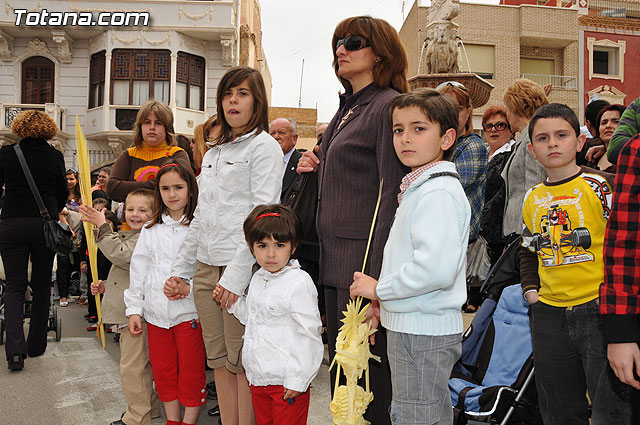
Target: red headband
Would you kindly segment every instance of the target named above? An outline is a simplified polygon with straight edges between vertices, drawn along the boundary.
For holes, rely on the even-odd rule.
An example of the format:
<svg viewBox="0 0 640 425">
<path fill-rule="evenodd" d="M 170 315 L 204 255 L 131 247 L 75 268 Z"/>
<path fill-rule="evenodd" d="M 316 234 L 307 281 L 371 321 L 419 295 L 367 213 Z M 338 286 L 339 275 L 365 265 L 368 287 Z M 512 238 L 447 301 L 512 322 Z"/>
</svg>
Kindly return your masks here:
<svg viewBox="0 0 640 425">
<path fill-rule="evenodd" d="M 256 219 L 256 221 L 264 217 L 269 217 L 271 216 L 276 217 L 280 217 L 280 214 L 276 212 L 271 212 L 273 213 L 266 213 L 259 215 Z"/>
<path fill-rule="evenodd" d="M 164 168 L 172 166 L 179 167 L 179 165 L 175 163 L 171 163 L 164 165 L 158 169 L 160 170 L 164 169 Z"/>
</svg>

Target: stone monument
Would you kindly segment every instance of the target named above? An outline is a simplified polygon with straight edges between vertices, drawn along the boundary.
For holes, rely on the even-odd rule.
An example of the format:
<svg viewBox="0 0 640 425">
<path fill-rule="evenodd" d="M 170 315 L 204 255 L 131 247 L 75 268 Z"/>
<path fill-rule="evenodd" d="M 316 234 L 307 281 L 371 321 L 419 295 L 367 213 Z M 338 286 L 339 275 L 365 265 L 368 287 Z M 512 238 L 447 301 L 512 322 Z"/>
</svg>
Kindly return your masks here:
<svg viewBox="0 0 640 425">
<path fill-rule="evenodd" d="M 451 21 L 459 14 L 460 8 L 459 0 L 433 0 L 429 12 L 429 19 L 426 29 L 427 36 L 421 49 L 418 75 L 408 79 L 411 90 L 422 87 L 437 87 L 440 83 L 448 81 L 456 81 L 464 85 L 468 90 L 473 108 L 481 107 L 487 103 L 491 91 L 494 86 L 474 73 L 459 72 L 458 54 L 461 43 L 458 34 L 459 25 Z"/>
</svg>

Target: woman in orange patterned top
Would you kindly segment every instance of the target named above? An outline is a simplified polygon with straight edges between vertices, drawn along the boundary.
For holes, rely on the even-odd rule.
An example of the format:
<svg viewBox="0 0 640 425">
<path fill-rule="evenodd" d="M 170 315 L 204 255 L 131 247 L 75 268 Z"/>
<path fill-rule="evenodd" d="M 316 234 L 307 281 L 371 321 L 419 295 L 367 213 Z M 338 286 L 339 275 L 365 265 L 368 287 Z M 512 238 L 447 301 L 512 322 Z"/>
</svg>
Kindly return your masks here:
<svg viewBox="0 0 640 425">
<path fill-rule="evenodd" d="M 145 188 L 153 190 L 155 186 L 155 178 L 160 167 L 168 162 L 182 161 L 185 166 L 189 166 L 189 159 L 187 153 L 176 145 L 173 123 L 173 115 L 168 106 L 158 101 L 150 100 L 141 107 L 137 115 L 134 127 L 134 146 L 124 151 L 117 159 L 112 168 L 111 174 L 107 184 L 107 193 L 112 200 L 120 202 L 124 201 L 128 193 L 137 188 Z"/>
</svg>

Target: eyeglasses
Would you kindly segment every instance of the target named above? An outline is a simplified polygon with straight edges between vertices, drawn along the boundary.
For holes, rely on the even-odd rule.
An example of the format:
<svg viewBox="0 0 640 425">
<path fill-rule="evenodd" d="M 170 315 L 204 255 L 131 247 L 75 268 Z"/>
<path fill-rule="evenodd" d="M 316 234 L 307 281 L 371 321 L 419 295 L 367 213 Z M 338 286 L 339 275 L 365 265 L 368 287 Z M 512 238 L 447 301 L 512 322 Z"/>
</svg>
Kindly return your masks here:
<svg viewBox="0 0 640 425">
<path fill-rule="evenodd" d="M 483 128 L 485 132 L 494 131 L 501 131 L 505 130 L 508 126 L 508 124 L 504 122 L 498 122 L 496 123 L 491 123 L 483 124 Z"/>
<path fill-rule="evenodd" d="M 458 88 L 466 92 L 467 92 L 467 88 L 462 84 L 456 81 L 447 81 L 438 85 L 434 90 L 439 91 L 444 88 L 448 86 L 450 86 Z"/>
<path fill-rule="evenodd" d="M 335 50 L 337 51 L 339 47 L 343 45 L 347 51 L 354 51 L 359 50 L 363 48 L 368 47 L 371 45 L 369 41 L 363 37 L 359 35 L 351 35 L 339 40 L 336 43 Z"/>
</svg>

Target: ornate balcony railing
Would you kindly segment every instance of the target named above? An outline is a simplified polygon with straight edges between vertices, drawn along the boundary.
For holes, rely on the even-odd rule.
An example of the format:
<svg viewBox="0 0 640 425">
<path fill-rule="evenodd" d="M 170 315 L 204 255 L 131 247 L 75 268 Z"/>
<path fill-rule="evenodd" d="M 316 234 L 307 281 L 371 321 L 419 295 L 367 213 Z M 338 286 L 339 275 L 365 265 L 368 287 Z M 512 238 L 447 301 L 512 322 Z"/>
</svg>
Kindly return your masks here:
<svg viewBox="0 0 640 425">
<path fill-rule="evenodd" d="M 53 118 L 61 131 L 65 131 L 65 109 L 54 103 L 40 104 L 9 104 L 5 103 L 0 105 L 0 115 L 3 119 L 0 122 L 0 128 L 10 129 L 13 121 L 19 113 L 25 110 L 35 110 L 44 111 Z"/>
</svg>

